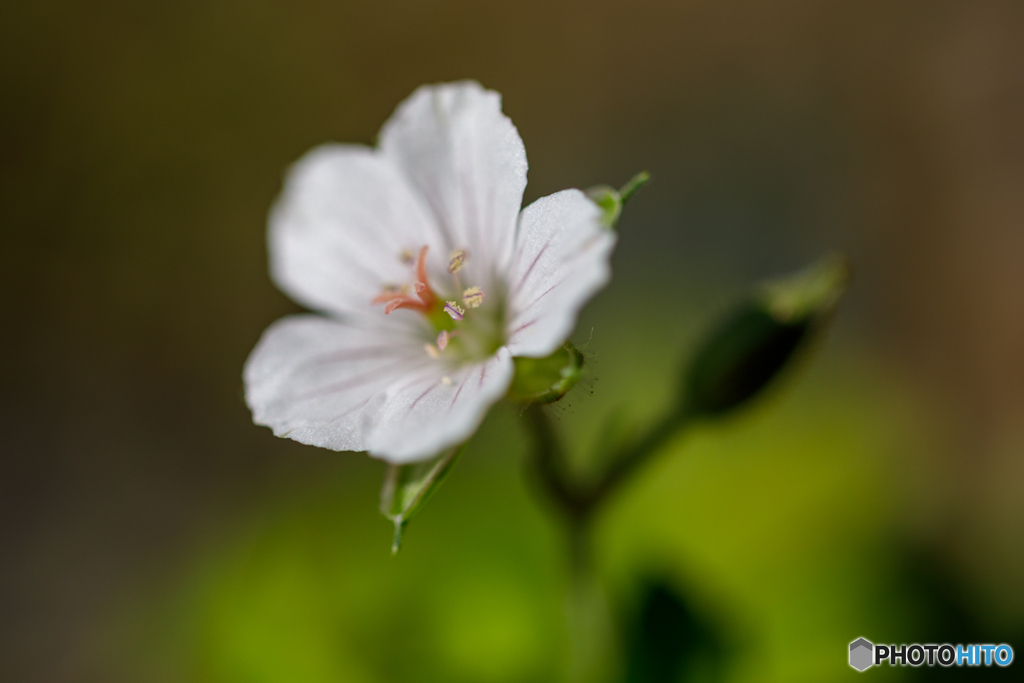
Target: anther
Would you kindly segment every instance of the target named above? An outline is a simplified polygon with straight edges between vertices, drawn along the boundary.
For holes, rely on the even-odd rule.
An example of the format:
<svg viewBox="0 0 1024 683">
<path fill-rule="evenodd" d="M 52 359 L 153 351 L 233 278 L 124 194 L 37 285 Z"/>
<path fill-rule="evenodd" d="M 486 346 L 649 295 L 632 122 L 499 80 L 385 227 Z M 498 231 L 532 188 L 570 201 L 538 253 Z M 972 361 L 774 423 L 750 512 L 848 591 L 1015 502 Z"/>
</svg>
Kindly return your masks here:
<svg viewBox="0 0 1024 683">
<path fill-rule="evenodd" d="M 480 306 L 484 299 L 484 294 L 480 287 L 475 286 L 466 289 L 463 293 L 462 300 L 468 308 L 476 308 Z"/>
<path fill-rule="evenodd" d="M 454 250 L 451 254 L 448 266 L 448 272 L 454 274 L 461 270 L 467 257 L 467 253 L 463 250 Z"/>
<path fill-rule="evenodd" d="M 410 249 L 406 248 L 401 251 L 399 255 L 399 259 L 403 264 L 407 265 L 411 265 L 415 262 L 416 258 L 414 252 Z"/>
<path fill-rule="evenodd" d="M 460 321 L 464 318 L 465 310 L 454 301 L 447 301 L 443 309 L 453 320 Z"/>
<path fill-rule="evenodd" d="M 435 359 L 440 358 L 440 353 L 437 347 L 432 344 L 424 344 L 424 349 L 428 355 Z"/>
<path fill-rule="evenodd" d="M 449 334 L 447 330 L 443 330 L 438 333 L 436 342 L 437 348 L 442 351 L 447 347 L 449 340 Z"/>
</svg>

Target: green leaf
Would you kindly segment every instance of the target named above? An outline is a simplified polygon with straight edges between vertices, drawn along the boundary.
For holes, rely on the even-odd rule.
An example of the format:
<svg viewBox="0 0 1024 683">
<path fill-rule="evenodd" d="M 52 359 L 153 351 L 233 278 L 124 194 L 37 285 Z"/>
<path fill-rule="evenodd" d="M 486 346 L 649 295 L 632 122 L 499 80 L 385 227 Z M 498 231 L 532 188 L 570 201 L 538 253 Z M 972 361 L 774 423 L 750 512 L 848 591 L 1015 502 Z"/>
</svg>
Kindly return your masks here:
<svg viewBox="0 0 1024 683">
<path fill-rule="evenodd" d="M 403 465 L 389 464 L 381 492 L 381 502 L 380 507 L 382 514 L 393 522 L 395 527 L 391 551 L 393 555 L 399 551 L 405 526 L 408 522 L 437 490 L 451 472 L 465 448 L 464 444 L 447 451 L 433 460 Z"/>
<path fill-rule="evenodd" d="M 840 256 L 831 256 L 804 271 L 761 285 L 750 299 L 739 307 L 702 346 L 688 369 L 685 380 L 685 408 L 697 414 L 715 415 L 727 412 L 743 404 L 764 390 L 789 363 L 798 349 L 829 320 L 848 284 L 850 273 L 848 262 Z"/>
</svg>

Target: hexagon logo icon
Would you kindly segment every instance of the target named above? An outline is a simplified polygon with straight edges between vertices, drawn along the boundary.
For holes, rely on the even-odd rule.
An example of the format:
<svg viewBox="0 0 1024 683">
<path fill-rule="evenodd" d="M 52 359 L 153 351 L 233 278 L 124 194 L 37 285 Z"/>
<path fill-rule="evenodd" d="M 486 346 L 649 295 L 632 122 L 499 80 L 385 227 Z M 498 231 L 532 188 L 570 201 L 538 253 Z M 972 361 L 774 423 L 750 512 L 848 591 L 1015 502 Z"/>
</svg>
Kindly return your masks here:
<svg viewBox="0 0 1024 683">
<path fill-rule="evenodd" d="M 863 671 L 873 665 L 873 644 L 869 641 L 863 638 L 859 638 L 850 644 L 849 649 L 849 665 L 859 671 Z"/>
</svg>

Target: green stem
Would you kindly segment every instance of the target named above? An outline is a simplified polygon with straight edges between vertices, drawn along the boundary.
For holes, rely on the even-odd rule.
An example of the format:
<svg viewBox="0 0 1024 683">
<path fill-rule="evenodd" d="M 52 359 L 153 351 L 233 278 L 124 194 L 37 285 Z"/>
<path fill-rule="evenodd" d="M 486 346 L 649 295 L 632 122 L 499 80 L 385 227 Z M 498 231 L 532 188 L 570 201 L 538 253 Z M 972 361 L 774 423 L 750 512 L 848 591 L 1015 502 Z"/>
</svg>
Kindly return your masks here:
<svg viewBox="0 0 1024 683">
<path fill-rule="evenodd" d="M 550 498 L 571 523 L 581 516 L 577 503 L 579 497 L 578 492 L 568 480 L 565 452 L 549 418 L 541 405 L 532 405 L 526 409 L 525 414 L 532 433 L 534 444 L 534 454 L 533 465 L 539 477 L 539 482 Z"/>
<path fill-rule="evenodd" d="M 642 171 L 636 175 L 619 190 L 619 194 L 620 200 L 623 205 L 641 188 L 649 182 L 651 177 L 647 171 Z"/>
<path fill-rule="evenodd" d="M 684 407 L 674 410 L 663 418 L 639 439 L 620 449 L 612 459 L 612 463 L 594 484 L 584 488 L 569 479 L 564 450 L 546 412 L 540 406 L 531 406 L 526 412 L 534 440 L 534 466 L 544 489 L 569 522 L 571 533 L 585 538 L 591 519 L 604 502 L 665 444 L 691 421 L 692 413 Z"/>
<path fill-rule="evenodd" d="M 547 413 L 541 405 L 526 408 L 526 416 L 534 441 L 533 466 L 547 495 L 556 505 L 567 523 L 567 531 L 571 582 L 568 609 L 568 622 L 571 635 L 571 646 L 569 662 L 569 680 L 574 683 L 594 680 L 607 665 L 613 633 L 607 603 L 600 585 L 593 572 L 590 539 L 593 520 L 601 505 L 670 438 L 688 422 L 690 413 L 685 410 L 675 410 L 658 423 L 640 439 L 620 450 L 612 464 L 594 485 L 585 489 L 570 479 L 564 448 Z"/>
<path fill-rule="evenodd" d="M 681 431 L 690 422 L 691 414 L 683 408 L 665 416 L 638 440 L 629 446 L 621 449 L 613 459 L 611 464 L 596 484 L 587 491 L 588 504 L 594 507 L 598 506 L 633 475 L 639 469 L 669 440 Z"/>
</svg>

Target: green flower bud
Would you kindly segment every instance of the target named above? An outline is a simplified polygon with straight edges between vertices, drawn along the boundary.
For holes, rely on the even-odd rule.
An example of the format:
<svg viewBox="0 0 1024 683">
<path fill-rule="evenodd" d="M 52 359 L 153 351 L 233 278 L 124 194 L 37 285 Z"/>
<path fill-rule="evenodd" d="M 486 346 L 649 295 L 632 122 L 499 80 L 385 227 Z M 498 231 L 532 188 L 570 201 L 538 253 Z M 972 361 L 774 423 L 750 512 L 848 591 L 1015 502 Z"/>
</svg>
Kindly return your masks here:
<svg viewBox="0 0 1024 683">
<path fill-rule="evenodd" d="M 391 553 L 396 554 L 401 546 L 404 529 L 408 522 L 421 508 L 443 483 L 458 461 L 465 446 L 461 445 L 445 452 L 432 460 L 403 465 L 393 464 L 389 465 L 381 492 L 380 510 L 383 515 L 394 523 L 394 531 Z"/>
<path fill-rule="evenodd" d="M 636 175 L 624 186 L 618 190 L 606 185 L 597 186 L 587 190 L 587 194 L 603 211 L 602 221 L 609 229 L 616 225 L 620 217 L 623 205 L 642 187 L 650 181 L 650 175 L 645 171 Z"/>
<path fill-rule="evenodd" d="M 587 194 L 591 200 L 595 202 L 602 211 L 602 223 L 607 227 L 614 227 L 620 217 L 622 208 L 622 203 L 619 192 L 610 186 L 604 185 L 588 188 Z"/>
<path fill-rule="evenodd" d="M 850 275 L 849 263 L 841 256 L 832 256 L 797 274 L 764 284 L 702 346 L 686 373 L 684 406 L 695 414 L 719 415 L 738 407 L 762 391 L 792 359 L 795 352 L 827 322 L 846 288 Z"/>
<path fill-rule="evenodd" d="M 582 353 L 567 341 L 562 347 L 548 357 L 542 358 L 514 358 L 515 372 L 508 396 L 512 400 L 528 403 L 552 403 L 560 399 L 579 382 L 583 375 L 584 367 L 584 358 Z"/>
</svg>

